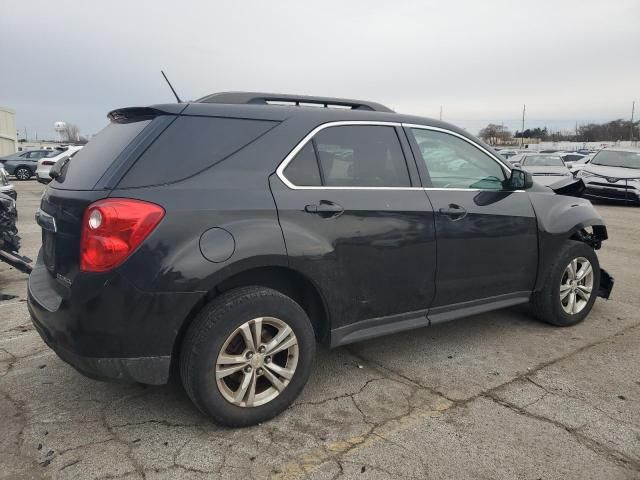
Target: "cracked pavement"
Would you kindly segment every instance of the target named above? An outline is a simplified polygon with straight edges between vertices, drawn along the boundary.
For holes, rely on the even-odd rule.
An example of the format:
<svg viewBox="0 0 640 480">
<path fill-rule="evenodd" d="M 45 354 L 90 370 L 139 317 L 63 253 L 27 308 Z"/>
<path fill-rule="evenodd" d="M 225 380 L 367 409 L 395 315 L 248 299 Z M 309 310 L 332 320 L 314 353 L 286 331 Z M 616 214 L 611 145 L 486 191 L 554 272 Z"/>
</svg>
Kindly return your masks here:
<svg viewBox="0 0 640 480">
<path fill-rule="evenodd" d="M 319 349 L 312 378 L 296 403 L 286 412 L 270 422 L 250 428 L 234 430 L 216 426 L 194 408 L 177 381 L 163 387 L 102 383 L 85 378 L 55 356 L 32 328 L 25 304 L 26 276 L 0 263 L 0 292 L 17 297 L 0 302 L 0 478 L 237 479 L 338 479 L 444 479 L 640 479 L 640 243 L 640 208 L 597 205 L 609 226 L 610 239 L 599 253 L 601 263 L 616 279 L 612 301 L 598 300 L 586 322 L 573 328 L 555 328 L 535 321 L 524 308 L 514 308 L 364 342 L 331 351 Z M 17 183 L 20 233 L 23 239 L 23 253 L 34 258 L 40 243 L 40 232 L 33 219 L 43 187 L 32 181 Z"/>
</svg>

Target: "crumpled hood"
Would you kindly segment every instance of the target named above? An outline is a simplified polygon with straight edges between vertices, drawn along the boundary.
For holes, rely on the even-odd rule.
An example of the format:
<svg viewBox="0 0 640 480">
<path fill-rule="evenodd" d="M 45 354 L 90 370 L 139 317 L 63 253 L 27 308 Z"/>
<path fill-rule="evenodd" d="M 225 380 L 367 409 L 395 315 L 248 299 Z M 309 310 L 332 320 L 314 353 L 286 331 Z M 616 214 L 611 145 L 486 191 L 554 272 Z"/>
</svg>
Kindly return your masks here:
<svg viewBox="0 0 640 480">
<path fill-rule="evenodd" d="M 604 177 L 622 179 L 640 178 L 640 169 L 629 168 L 619 167 L 603 166 L 595 164 L 590 164 L 581 169 L 581 170 L 585 172 L 590 172 Z"/>
</svg>

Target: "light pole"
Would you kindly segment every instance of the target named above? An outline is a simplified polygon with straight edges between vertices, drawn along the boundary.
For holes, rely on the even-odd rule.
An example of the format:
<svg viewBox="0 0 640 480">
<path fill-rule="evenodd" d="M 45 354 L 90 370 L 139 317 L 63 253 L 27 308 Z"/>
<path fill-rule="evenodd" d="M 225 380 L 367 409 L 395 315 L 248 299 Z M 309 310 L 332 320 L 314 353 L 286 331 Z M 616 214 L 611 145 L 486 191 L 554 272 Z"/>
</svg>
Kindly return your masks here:
<svg viewBox="0 0 640 480">
<path fill-rule="evenodd" d="M 634 137 L 633 133 L 634 129 L 634 121 L 635 105 L 635 101 L 633 101 L 632 104 L 631 120 L 630 131 L 630 141 L 633 142 Z"/>
<path fill-rule="evenodd" d="M 522 117 L 522 121 L 521 138 L 521 148 L 523 147 L 524 139 L 524 128 L 525 120 L 526 104 L 523 105 Z"/>
</svg>

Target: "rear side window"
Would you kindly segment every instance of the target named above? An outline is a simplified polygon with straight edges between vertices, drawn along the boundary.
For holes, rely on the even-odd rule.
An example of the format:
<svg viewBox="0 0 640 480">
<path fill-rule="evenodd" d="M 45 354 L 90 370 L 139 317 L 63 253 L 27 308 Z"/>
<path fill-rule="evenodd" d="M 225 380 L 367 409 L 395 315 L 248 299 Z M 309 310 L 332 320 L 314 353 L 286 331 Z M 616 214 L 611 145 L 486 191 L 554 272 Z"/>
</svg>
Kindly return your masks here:
<svg viewBox="0 0 640 480">
<path fill-rule="evenodd" d="M 110 165 L 128 144 L 149 124 L 150 120 L 128 123 L 111 123 L 90 140 L 88 144 L 74 155 L 72 160 L 65 167 L 63 176 L 56 181 L 60 188 L 76 190 L 88 190 L 92 189 Z M 56 156 L 63 152 L 55 149 L 50 156 Z M 58 161 L 64 160 L 63 155 Z"/>
<path fill-rule="evenodd" d="M 405 159 L 394 127 L 362 125 L 331 127 L 320 131 L 314 138 L 316 144 L 322 172 L 327 186 L 368 187 L 410 187 L 410 179 Z"/>
<path fill-rule="evenodd" d="M 319 169 L 312 142 L 308 142 L 298 153 L 284 171 L 284 175 L 289 181 L 298 186 L 318 186 L 322 185 Z"/>
<path fill-rule="evenodd" d="M 181 116 L 176 119 L 145 152 L 136 162 L 119 184 L 118 188 L 125 188 L 172 183 L 186 178 L 206 169 L 228 157 L 256 139 L 276 125 L 276 122 L 259 120 Z"/>
<path fill-rule="evenodd" d="M 330 127 L 320 131 L 298 154 L 284 171 L 285 177 L 297 186 L 316 185 L 321 178 L 323 185 L 333 187 L 407 187 L 411 185 L 405 158 L 394 127 L 365 125 Z M 319 172 L 316 177 L 311 160 L 314 156 L 319 165 Z"/>
</svg>

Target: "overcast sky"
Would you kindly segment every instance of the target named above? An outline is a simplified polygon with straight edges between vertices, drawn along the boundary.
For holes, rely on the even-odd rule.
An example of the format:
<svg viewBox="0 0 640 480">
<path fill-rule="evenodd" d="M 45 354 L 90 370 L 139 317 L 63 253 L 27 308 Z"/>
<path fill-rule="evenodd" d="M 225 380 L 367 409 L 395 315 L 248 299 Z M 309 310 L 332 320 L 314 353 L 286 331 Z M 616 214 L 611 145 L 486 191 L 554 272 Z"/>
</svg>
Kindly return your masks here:
<svg viewBox="0 0 640 480">
<path fill-rule="evenodd" d="M 575 122 L 601 121 L 630 116 L 632 100 L 640 101 L 640 0 L 540 0 L 533 2 L 487 0 L 391 1 L 362 0 L 198 2 L 119 0 L 64 1 L 0 0 L 0 104 L 15 109 L 21 136 L 26 126 L 30 137 L 54 137 L 53 124 L 57 119 L 77 124 L 83 134 L 95 133 L 106 124 L 106 112 L 117 107 L 172 102 L 173 98 L 158 71 L 163 68 L 183 99 L 194 99 L 216 91 L 244 90 L 359 98 L 379 101 L 398 111 L 437 118 L 442 104 L 444 119 L 475 133 L 489 121 L 518 129 L 523 102 L 527 105 L 526 127 L 573 128 Z"/>
</svg>

